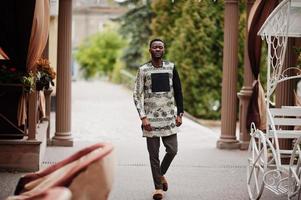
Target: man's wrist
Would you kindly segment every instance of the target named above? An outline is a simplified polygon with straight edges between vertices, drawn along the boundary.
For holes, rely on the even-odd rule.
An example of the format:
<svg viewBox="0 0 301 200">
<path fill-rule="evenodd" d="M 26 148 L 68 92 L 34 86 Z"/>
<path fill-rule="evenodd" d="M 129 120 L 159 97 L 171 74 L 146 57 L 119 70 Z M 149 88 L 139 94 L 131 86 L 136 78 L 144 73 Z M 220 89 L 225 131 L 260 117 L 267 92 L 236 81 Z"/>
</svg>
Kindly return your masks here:
<svg viewBox="0 0 301 200">
<path fill-rule="evenodd" d="M 176 116 L 182 117 L 184 114 L 185 113 L 180 113 Z"/>
</svg>

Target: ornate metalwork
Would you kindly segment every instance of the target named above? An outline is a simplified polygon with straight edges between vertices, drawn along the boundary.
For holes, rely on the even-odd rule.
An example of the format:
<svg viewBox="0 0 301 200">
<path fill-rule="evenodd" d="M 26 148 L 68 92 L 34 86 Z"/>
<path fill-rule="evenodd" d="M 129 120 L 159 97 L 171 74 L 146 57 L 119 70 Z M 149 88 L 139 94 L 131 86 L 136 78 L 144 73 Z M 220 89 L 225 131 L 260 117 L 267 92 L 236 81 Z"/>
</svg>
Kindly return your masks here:
<svg viewBox="0 0 301 200">
<path fill-rule="evenodd" d="M 298 125 L 294 120 L 300 116 L 295 108 L 280 108 L 277 114 L 287 119 L 283 121 L 275 114 L 276 108 L 273 115 L 271 112 L 272 110 L 269 106 L 270 99 L 277 85 L 281 82 L 297 78 L 301 78 L 301 69 L 296 67 L 291 67 L 283 69 L 288 39 L 289 35 L 290 19 L 290 11 L 296 8 L 291 7 L 292 3 L 297 1 L 291 0 L 283 0 L 271 14 L 263 25 L 259 32 L 263 40 L 266 40 L 268 47 L 268 55 L 267 59 L 268 63 L 268 78 L 266 96 L 268 121 L 267 119 L 266 134 L 256 128 L 255 124 L 251 124 L 251 137 L 249 151 L 247 177 L 248 175 L 247 184 L 250 199 L 259 199 L 263 191 L 263 187 L 269 189 L 276 194 L 280 195 L 286 193 L 288 194 L 288 199 L 290 199 L 300 192 L 301 182 L 301 133 L 297 131 L 289 130 L 291 135 L 286 137 L 288 138 L 299 137 L 295 144 L 292 152 L 286 151 L 284 154 L 290 156 L 290 165 L 282 163 L 282 152 L 279 146 L 278 135 L 282 130 L 278 129 L 283 125 L 288 125 L 293 126 Z M 301 8 L 301 4 L 298 4 L 298 11 Z M 281 138 L 286 138 L 282 133 Z"/>
<path fill-rule="evenodd" d="M 273 170 L 271 170 L 266 173 L 265 172 L 264 178 L 264 182 L 267 188 L 268 188 L 273 191 L 279 193 L 277 194 L 282 194 L 287 193 L 288 189 L 288 179 L 287 177 L 283 177 L 283 172 L 277 169 Z"/>
</svg>

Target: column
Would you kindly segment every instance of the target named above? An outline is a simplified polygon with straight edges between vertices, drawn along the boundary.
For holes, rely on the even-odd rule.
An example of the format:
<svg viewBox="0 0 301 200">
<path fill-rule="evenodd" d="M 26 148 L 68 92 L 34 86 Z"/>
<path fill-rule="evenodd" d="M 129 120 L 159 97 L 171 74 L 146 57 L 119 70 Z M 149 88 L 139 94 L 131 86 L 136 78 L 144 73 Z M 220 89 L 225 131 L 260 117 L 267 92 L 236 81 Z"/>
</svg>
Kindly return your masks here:
<svg viewBox="0 0 301 200">
<path fill-rule="evenodd" d="M 34 91 L 29 94 L 29 98 L 28 103 L 29 101 L 28 120 L 28 140 L 36 140 L 36 132 L 38 116 L 37 115 L 37 93 L 38 92 Z"/>
<path fill-rule="evenodd" d="M 238 94 L 237 94 L 239 98 L 239 135 L 240 149 L 243 150 L 247 150 L 248 148 L 250 137 L 249 133 L 246 126 L 247 114 L 250 98 L 252 94 L 252 84 L 254 80 L 254 78 L 251 69 L 249 57 L 248 52 L 248 22 L 250 9 L 251 9 L 253 5 L 255 0 L 247 0 L 247 12 L 246 29 L 245 31 L 246 35 L 244 45 L 244 81 L 243 86 Z"/>
<path fill-rule="evenodd" d="M 51 121 L 50 113 L 51 115 L 51 93 L 54 91 L 51 89 L 47 89 L 49 90 L 45 90 L 44 93 L 46 102 L 45 103 L 46 111 L 45 115 L 46 113 L 46 118 L 48 122 L 47 133 L 47 144 L 49 144 L 49 141 L 51 145 L 50 137 L 50 133 Z"/>
<path fill-rule="evenodd" d="M 217 148 L 224 149 L 235 149 L 241 147 L 236 137 L 236 118 L 237 113 L 236 109 L 237 103 L 236 89 L 237 79 L 238 52 L 238 31 L 239 13 L 238 0 L 225 0 L 224 28 L 223 68 L 222 93 L 222 100 L 221 123 L 221 134 L 220 138 L 217 142 Z"/>
<path fill-rule="evenodd" d="M 52 145 L 59 146 L 73 146 L 73 141 L 71 133 L 71 45 L 72 37 L 71 39 L 72 27 L 72 0 L 60 0 L 59 3 L 58 31 L 58 41 L 57 70 L 56 103 L 56 130 L 55 135 L 52 140 Z"/>
</svg>

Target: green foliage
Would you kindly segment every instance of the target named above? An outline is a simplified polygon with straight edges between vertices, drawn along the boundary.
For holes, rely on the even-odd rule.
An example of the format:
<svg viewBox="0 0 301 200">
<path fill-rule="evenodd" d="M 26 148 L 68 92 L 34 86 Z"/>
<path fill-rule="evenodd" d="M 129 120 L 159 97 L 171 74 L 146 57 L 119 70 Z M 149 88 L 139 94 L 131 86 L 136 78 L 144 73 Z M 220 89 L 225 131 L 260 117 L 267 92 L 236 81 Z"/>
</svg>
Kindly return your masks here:
<svg viewBox="0 0 301 200">
<path fill-rule="evenodd" d="M 122 69 L 123 64 L 120 59 L 118 59 L 113 70 L 111 80 L 114 83 L 120 84 L 122 79 L 121 71 Z"/>
<path fill-rule="evenodd" d="M 129 46 L 123 55 L 127 67 L 136 67 L 145 62 L 145 58 L 149 57 L 148 48 L 148 40 L 155 38 L 160 38 L 165 41 L 166 51 L 166 59 L 175 63 L 181 77 L 184 96 L 184 105 L 186 110 L 195 116 L 207 119 L 220 119 L 221 103 L 222 69 L 223 65 L 224 3 L 220 1 L 203 1 L 193 0 L 185 1 L 177 0 L 173 1 L 169 0 L 148 1 L 144 4 L 142 0 L 133 0 L 125 3 L 130 9 L 128 13 L 121 18 L 121 33 L 129 39 Z M 244 49 L 246 17 L 246 1 L 244 0 L 240 3 L 238 62 L 238 69 L 237 92 L 241 89 L 243 82 L 243 71 Z"/>
<path fill-rule="evenodd" d="M 35 75 L 31 72 L 29 73 L 28 73 L 21 77 L 21 80 L 20 80 L 24 88 L 24 91 L 28 93 L 30 93 L 34 91 L 35 83 L 35 77 L 34 79 Z"/>
<path fill-rule="evenodd" d="M 151 23 L 152 36 L 150 37 L 155 38 L 160 38 L 164 40 L 166 49 L 166 54 L 168 54 L 169 47 L 171 46 L 172 41 L 174 41 L 177 37 L 177 35 L 175 31 L 176 27 L 175 21 L 180 18 L 181 18 L 182 14 L 182 8 L 185 1 L 181 1 L 177 0 L 173 2 L 170 0 L 161 0 L 159 1 L 153 1 L 152 5 L 153 13 L 154 11 L 154 16 Z"/>
<path fill-rule="evenodd" d="M 152 7 L 154 14 L 151 26 L 152 30 L 152 37 L 160 37 L 165 41 L 167 48 L 167 59 L 175 63 L 181 79 L 184 96 L 184 106 L 187 111 L 195 116 L 206 119 L 220 119 L 221 101 L 222 66 L 223 64 L 223 39 L 224 8 L 224 4 L 218 1 L 199 1 L 195 0 L 187 1 L 174 1 L 174 4 L 169 0 L 161 0 L 152 2 Z M 243 2 L 240 7 L 241 17 L 239 23 L 239 45 L 238 82 L 237 89 L 240 90 L 243 82 L 243 58 L 246 16 L 245 13 L 245 5 Z"/>
<path fill-rule="evenodd" d="M 128 12 L 118 19 L 121 25 L 120 32 L 123 36 L 129 40 L 129 44 L 123 53 L 122 59 L 123 59 L 127 68 L 137 68 L 141 63 L 144 55 L 143 53 L 147 47 L 149 38 L 151 33 L 150 25 L 152 17 L 152 11 L 150 7 L 150 0 L 147 0 L 145 4 L 143 0 L 134 0 L 129 2 L 125 5 L 130 8 Z"/>
<path fill-rule="evenodd" d="M 198 117 L 214 119 L 219 118 L 220 114 L 221 85 L 222 69 L 223 33 L 223 4 L 219 3 L 214 3 L 210 1 L 177 1 L 173 4 L 166 0 L 154 3 L 152 7 L 156 10 L 156 14 L 152 24 L 154 35 L 161 35 L 167 44 L 168 51 L 167 56 L 171 61 L 175 62 L 181 78 L 184 96 L 184 105 L 186 110 L 193 115 Z"/>
<path fill-rule="evenodd" d="M 265 92 L 267 88 L 267 61 L 268 49 L 267 45 L 265 41 L 262 41 L 261 55 L 260 62 L 260 69 L 259 78 L 262 85 L 264 89 Z"/>
<path fill-rule="evenodd" d="M 105 30 L 104 32 L 98 33 L 88 38 L 84 43 L 80 45 L 77 52 L 75 56 L 77 60 L 80 65 L 83 72 L 85 78 L 89 78 L 101 75 L 110 75 L 113 70 L 117 60 L 120 55 L 121 50 L 125 44 L 124 40 L 115 31 L 109 30 Z"/>
<path fill-rule="evenodd" d="M 10 67 L 5 64 L 0 64 L 0 84 L 20 84 L 23 86 L 24 92 L 29 93 L 35 91 L 33 90 L 38 90 L 38 91 L 46 89 L 47 90 L 49 89 L 50 85 L 54 86 L 54 80 L 56 76 L 56 72 L 54 70 L 50 65 L 49 61 L 46 59 L 39 59 L 36 63 L 36 69 L 35 73 L 31 71 L 29 72 L 25 72 L 19 71 L 14 67 Z"/>
</svg>

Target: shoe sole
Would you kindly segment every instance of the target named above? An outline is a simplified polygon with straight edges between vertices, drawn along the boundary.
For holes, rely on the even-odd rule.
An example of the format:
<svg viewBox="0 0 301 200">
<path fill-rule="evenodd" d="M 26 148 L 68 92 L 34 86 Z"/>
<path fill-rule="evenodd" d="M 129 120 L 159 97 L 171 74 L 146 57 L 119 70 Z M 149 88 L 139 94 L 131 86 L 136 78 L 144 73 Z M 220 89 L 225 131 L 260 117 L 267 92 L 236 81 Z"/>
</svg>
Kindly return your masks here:
<svg viewBox="0 0 301 200">
<path fill-rule="evenodd" d="M 162 200 L 163 198 L 163 196 L 158 194 L 154 195 L 153 196 L 153 200 Z"/>
</svg>

